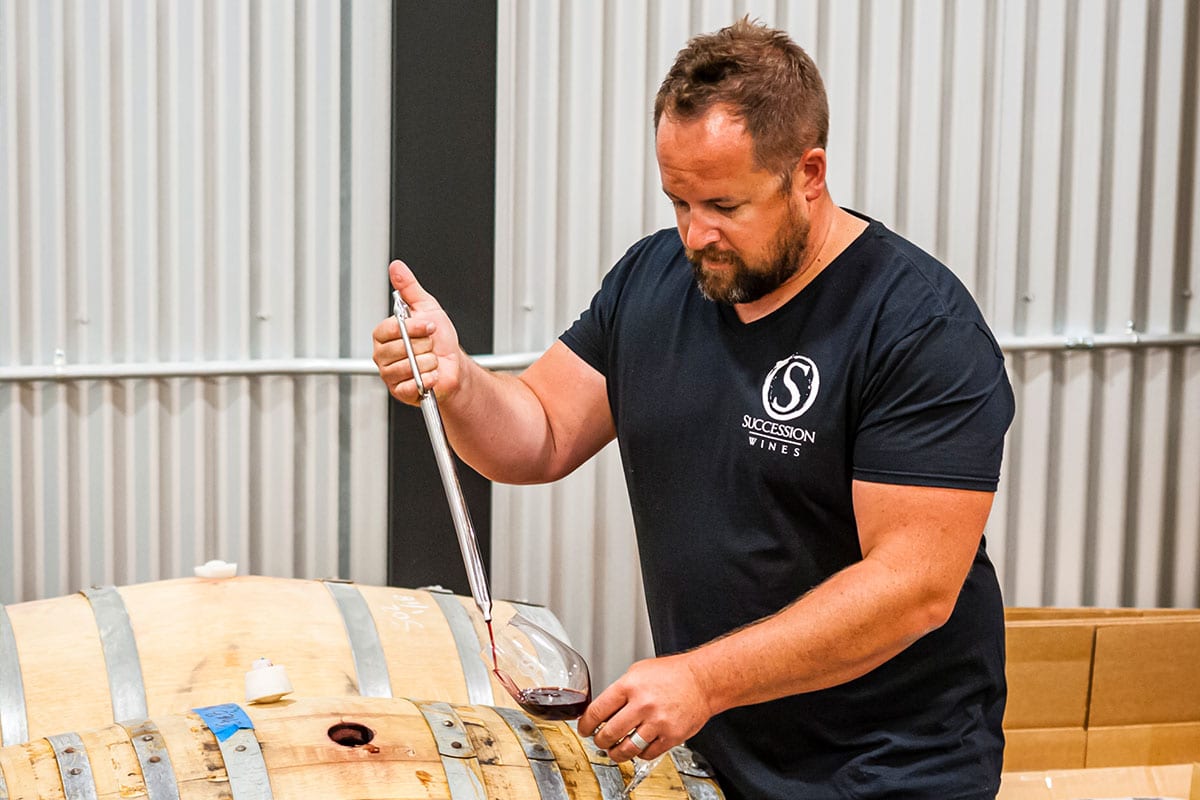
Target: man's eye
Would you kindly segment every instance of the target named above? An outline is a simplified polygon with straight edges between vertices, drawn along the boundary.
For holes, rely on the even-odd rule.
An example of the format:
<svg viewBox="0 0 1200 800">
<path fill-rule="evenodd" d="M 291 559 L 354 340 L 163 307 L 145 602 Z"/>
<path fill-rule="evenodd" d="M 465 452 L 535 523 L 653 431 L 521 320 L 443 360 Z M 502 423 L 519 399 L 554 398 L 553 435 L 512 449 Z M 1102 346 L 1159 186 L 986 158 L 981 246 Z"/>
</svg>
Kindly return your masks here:
<svg viewBox="0 0 1200 800">
<path fill-rule="evenodd" d="M 716 204 L 716 208 L 720 211 L 726 213 L 732 212 L 739 208 L 739 204 L 735 204 L 731 205 L 727 204 Z"/>
</svg>

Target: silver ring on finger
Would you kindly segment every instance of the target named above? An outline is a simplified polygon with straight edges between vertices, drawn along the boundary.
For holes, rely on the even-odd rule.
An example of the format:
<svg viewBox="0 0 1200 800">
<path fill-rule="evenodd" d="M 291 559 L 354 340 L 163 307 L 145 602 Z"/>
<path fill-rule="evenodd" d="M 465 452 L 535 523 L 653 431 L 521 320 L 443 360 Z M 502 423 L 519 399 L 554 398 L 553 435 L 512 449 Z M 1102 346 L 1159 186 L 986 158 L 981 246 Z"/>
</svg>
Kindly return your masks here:
<svg viewBox="0 0 1200 800">
<path fill-rule="evenodd" d="M 649 747 L 650 743 L 641 736 L 635 728 L 628 733 L 627 738 L 638 750 L 638 752 L 644 751 Z"/>
</svg>

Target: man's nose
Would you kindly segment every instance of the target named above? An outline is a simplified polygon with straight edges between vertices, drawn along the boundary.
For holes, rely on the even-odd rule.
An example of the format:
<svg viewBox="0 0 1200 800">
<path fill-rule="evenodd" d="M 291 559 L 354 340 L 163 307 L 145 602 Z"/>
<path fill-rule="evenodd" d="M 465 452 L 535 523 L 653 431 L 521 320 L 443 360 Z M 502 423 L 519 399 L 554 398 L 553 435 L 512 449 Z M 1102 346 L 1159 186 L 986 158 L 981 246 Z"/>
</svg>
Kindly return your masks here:
<svg viewBox="0 0 1200 800">
<path fill-rule="evenodd" d="M 706 216 L 693 210 L 689 217 L 684 238 L 684 243 L 689 249 L 697 251 L 702 250 L 707 246 L 720 241 L 720 231 Z"/>
</svg>

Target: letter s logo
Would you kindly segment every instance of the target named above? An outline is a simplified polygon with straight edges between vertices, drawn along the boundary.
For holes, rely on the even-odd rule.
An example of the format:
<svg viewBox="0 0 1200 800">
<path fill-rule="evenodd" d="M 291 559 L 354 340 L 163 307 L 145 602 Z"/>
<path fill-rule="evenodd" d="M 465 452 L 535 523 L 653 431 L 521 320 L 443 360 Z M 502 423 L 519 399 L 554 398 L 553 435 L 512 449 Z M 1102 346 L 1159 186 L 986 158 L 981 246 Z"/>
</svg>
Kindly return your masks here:
<svg viewBox="0 0 1200 800">
<path fill-rule="evenodd" d="M 819 388 L 819 372 L 815 363 L 807 357 L 799 354 L 794 354 L 777 362 L 768 374 L 763 384 L 762 395 L 763 404 L 767 414 L 773 418 L 782 421 L 794 419 L 805 413 L 816 399 Z"/>
</svg>

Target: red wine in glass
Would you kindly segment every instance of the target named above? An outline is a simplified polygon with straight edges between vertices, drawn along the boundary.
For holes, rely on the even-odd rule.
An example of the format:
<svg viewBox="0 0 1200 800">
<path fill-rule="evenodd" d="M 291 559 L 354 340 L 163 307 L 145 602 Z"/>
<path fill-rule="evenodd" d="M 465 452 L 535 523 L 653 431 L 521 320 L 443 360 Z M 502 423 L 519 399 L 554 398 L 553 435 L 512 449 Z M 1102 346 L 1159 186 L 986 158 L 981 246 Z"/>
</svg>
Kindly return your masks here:
<svg viewBox="0 0 1200 800">
<path fill-rule="evenodd" d="M 546 720 L 555 721 L 576 719 L 581 716 L 590 701 L 590 694 L 575 689 L 556 687 L 537 687 L 521 690 L 517 698 L 518 703 L 527 713 Z"/>
<path fill-rule="evenodd" d="M 517 614 L 498 631 L 492 632 L 490 652 L 494 675 L 521 708 L 531 715 L 548 720 L 558 721 L 579 718 L 591 700 L 589 675 L 585 660 L 564 642 L 531 621 Z M 487 661 L 486 650 L 479 655 Z"/>
</svg>

